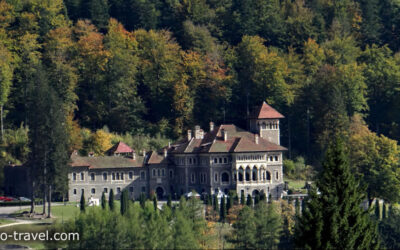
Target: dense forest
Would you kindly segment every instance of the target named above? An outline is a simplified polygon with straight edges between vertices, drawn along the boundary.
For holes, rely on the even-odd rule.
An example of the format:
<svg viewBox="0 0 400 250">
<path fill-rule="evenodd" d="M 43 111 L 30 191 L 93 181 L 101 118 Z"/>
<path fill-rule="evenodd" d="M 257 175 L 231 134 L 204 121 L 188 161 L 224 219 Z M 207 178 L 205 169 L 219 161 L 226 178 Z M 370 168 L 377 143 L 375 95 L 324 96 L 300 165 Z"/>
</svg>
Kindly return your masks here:
<svg viewBox="0 0 400 250">
<path fill-rule="evenodd" d="M 397 142 L 400 138 L 400 116 L 396 115 L 400 107 L 400 58 L 398 54 L 400 43 L 400 4 L 393 0 L 340 0 L 289 0 L 251 1 L 229 0 L 64 0 L 0 0 L 0 86 L 1 130 L 0 165 L 25 162 L 34 152 L 47 150 L 35 142 L 47 141 L 53 158 L 58 158 L 66 150 L 79 149 L 84 154 L 91 151 L 101 155 L 114 141 L 123 140 L 138 150 L 159 148 L 198 124 L 207 130 L 209 121 L 217 123 L 234 123 L 246 129 L 246 118 L 251 107 L 266 101 L 286 116 L 281 125 L 282 144 L 288 148 L 288 159 L 304 155 L 306 162 L 318 168 L 327 144 L 337 132 L 347 139 L 353 166 L 369 187 L 368 191 L 371 196 L 397 200 L 400 180 L 397 167 L 399 154 Z M 29 159 L 33 162 L 44 159 Z"/>
</svg>

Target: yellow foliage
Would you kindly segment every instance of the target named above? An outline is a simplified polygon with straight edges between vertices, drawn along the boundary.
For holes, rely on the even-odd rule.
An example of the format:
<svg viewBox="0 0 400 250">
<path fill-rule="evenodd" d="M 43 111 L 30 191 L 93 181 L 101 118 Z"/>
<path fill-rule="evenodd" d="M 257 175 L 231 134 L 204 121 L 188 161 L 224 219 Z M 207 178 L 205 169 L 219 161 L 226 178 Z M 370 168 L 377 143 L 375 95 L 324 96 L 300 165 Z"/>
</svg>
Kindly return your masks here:
<svg viewBox="0 0 400 250">
<path fill-rule="evenodd" d="M 107 132 L 101 129 L 99 130 L 98 130 L 92 135 L 93 141 L 93 145 L 94 153 L 98 154 L 99 155 L 103 155 L 106 151 L 112 147 L 111 141 L 113 137 L 114 136 L 110 133 L 107 133 Z"/>
</svg>

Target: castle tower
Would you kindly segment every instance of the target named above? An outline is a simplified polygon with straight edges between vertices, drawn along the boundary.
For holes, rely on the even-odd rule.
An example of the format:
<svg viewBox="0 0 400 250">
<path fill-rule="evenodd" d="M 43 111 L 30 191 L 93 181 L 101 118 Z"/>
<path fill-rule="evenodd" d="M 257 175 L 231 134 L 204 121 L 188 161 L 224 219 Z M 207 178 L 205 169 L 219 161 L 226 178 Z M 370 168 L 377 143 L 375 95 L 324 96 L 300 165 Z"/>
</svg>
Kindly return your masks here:
<svg viewBox="0 0 400 250">
<path fill-rule="evenodd" d="M 249 125 L 250 131 L 254 133 L 258 133 L 261 137 L 266 139 L 276 144 L 280 145 L 280 137 L 279 120 L 285 117 L 265 102 L 263 102 L 261 106 L 255 108 L 252 112 L 249 117 Z"/>
</svg>

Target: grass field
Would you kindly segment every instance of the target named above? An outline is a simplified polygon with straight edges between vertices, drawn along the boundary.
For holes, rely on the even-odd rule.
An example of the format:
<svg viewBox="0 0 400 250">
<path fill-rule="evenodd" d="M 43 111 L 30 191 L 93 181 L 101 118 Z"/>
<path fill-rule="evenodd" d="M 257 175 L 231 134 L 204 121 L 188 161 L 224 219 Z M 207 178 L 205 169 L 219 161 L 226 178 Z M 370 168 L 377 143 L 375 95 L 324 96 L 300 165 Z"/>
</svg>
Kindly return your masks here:
<svg viewBox="0 0 400 250">
<path fill-rule="evenodd" d="M 286 182 L 287 180 L 289 187 L 289 189 L 303 189 L 305 185 L 305 180 L 297 180 L 285 179 Z"/>
<path fill-rule="evenodd" d="M 12 220 L 4 219 L 0 219 L 0 225 L 4 225 L 9 224 L 14 222 Z"/>
</svg>

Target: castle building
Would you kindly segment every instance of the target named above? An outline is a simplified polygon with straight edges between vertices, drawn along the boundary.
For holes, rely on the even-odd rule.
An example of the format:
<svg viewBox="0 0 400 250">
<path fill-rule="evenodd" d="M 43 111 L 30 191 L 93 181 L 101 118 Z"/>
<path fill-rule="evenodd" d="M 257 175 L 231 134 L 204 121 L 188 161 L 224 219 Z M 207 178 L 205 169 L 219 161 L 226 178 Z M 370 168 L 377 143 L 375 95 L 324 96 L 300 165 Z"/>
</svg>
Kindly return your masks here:
<svg viewBox="0 0 400 250">
<path fill-rule="evenodd" d="M 137 155 L 135 151 L 121 141 L 108 150 L 106 156 L 79 156 L 75 151 L 71 157 L 71 165 L 69 173 L 69 201 L 79 201 L 83 191 L 86 197 L 100 198 L 103 192 L 108 195 L 112 188 L 117 199 L 122 191 L 127 189 L 131 198 L 138 198 L 141 193 L 149 194 L 153 192 L 160 198 L 164 197 L 169 194 L 173 196 L 179 196 L 194 190 L 200 194 L 215 194 L 221 192 L 227 193 L 231 190 L 235 190 L 239 195 L 255 195 L 261 192 L 273 198 L 279 198 L 283 190 L 283 153 L 286 149 L 280 145 L 279 120 L 285 117 L 265 102 L 254 110 L 249 117 L 249 131 L 244 130 L 232 124 L 224 124 L 217 126 L 211 121 L 207 133 L 199 126 L 195 126 L 194 130 L 188 130 L 184 138 L 167 146 L 160 152 L 153 151 Z"/>
</svg>

